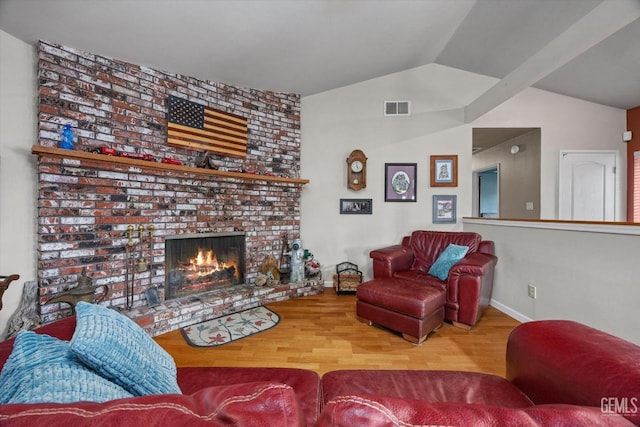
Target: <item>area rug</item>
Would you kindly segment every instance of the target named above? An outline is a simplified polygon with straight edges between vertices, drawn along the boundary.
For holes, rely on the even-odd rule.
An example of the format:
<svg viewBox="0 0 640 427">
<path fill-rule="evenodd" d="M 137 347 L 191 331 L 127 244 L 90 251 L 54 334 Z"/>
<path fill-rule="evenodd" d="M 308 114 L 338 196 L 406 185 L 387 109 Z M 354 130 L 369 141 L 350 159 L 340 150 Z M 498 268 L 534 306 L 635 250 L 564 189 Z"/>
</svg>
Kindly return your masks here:
<svg viewBox="0 0 640 427">
<path fill-rule="evenodd" d="M 277 314 L 263 306 L 220 317 L 187 327 L 181 329 L 182 334 L 189 345 L 197 347 L 215 347 L 239 340 L 269 329 L 277 325 L 280 319 Z"/>
</svg>

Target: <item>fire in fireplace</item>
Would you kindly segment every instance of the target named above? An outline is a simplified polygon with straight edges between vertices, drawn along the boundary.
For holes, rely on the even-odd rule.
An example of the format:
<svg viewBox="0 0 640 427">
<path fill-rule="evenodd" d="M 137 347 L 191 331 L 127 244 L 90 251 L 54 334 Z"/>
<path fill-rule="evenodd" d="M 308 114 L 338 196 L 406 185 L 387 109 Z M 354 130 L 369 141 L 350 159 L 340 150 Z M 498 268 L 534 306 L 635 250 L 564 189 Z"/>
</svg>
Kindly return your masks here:
<svg viewBox="0 0 640 427">
<path fill-rule="evenodd" d="M 230 233 L 216 233 L 167 236 L 165 240 L 165 270 L 166 274 L 165 299 L 173 299 L 205 292 L 244 283 L 245 237 L 244 232 L 234 232 Z"/>
</svg>

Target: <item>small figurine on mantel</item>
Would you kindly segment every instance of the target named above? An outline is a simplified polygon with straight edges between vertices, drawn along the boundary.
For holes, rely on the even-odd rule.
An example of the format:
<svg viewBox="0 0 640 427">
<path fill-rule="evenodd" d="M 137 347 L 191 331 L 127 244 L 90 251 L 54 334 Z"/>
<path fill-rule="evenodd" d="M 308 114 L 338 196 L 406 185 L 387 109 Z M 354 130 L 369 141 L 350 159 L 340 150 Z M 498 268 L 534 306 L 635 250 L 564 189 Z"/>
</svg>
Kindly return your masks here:
<svg viewBox="0 0 640 427">
<path fill-rule="evenodd" d="M 70 124 L 66 124 L 63 129 L 61 133 L 61 138 L 60 142 L 59 147 L 63 149 L 74 150 L 74 137 L 72 129 Z"/>
<path fill-rule="evenodd" d="M 299 282 L 304 281 L 305 277 L 305 268 L 304 251 L 302 245 L 301 239 L 298 238 L 293 241 L 291 252 L 291 258 L 290 263 L 291 267 L 290 280 L 292 282 Z"/>
<path fill-rule="evenodd" d="M 213 156 L 211 155 L 209 151 L 205 151 L 195 159 L 195 166 L 199 168 L 212 169 L 217 169 L 215 165 Z"/>
</svg>

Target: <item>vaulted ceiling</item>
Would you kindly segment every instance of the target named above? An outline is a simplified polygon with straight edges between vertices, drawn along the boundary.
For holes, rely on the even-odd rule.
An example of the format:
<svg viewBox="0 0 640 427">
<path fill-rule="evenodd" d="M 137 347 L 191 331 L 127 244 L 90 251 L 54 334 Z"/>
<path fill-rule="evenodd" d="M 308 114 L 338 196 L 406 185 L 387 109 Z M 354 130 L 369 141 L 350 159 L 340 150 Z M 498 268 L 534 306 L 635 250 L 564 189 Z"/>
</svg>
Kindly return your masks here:
<svg viewBox="0 0 640 427">
<path fill-rule="evenodd" d="M 159 69 L 230 84 L 310 95 L 430 63 L 436 63 L 501 79 L 494 87 L 467 107 L 467 121 L 471 121 L 526 87 L 531 86 L 626 110 L 640 104 L 640 0 L 209 0 L 0 0 L 0 29 L 28 43 L 46 40 Z"/>
</svg>

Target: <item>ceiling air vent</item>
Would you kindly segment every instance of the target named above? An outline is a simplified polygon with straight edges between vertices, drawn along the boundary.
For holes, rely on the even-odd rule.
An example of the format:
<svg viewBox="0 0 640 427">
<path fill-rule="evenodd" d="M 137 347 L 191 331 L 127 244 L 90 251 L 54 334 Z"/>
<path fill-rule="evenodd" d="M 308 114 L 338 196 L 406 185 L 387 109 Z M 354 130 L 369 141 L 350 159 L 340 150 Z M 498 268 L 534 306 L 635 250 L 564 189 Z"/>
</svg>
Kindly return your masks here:
<svg viewBox="0 0 640 427">
<path fill-rule="evenodd" d="M 384 116 L 410 116 L 410 101 L 384 101 Z"/>
</svg>

